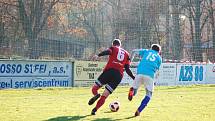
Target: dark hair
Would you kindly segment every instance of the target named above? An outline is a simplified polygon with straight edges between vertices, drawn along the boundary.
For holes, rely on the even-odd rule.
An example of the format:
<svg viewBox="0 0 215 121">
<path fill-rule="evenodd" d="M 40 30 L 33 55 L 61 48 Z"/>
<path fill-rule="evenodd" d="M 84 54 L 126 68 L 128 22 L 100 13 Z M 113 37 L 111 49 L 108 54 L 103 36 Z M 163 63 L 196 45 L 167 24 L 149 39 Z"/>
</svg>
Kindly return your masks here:
<svg viewBox="0 0 215 121">
<path fill-rule="evenodd" d="M 153 44 L 151 47 L 151 49 L 159 52 L 161 49 L 160 45 L 156 44 Z"/>
<path fill-rule="evenodd" d="M 112 45 L 117 45 L 121 46 L 121 41 L 118 39 L 114 39 L 112 43 Z"/>
</svg>

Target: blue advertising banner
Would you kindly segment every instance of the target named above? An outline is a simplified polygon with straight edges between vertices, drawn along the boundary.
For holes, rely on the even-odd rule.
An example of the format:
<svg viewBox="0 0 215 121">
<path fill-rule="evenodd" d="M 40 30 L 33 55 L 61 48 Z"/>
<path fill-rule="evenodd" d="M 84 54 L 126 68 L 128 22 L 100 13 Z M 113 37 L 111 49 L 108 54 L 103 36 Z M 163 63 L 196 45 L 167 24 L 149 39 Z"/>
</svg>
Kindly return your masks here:
<svg viewBox="0 0 215 121">
<path fill-rule="evenodd" d="M 206 65 L 200 64 L 177 64 L 177 74 L 176 85 L 180 85 L 197 84 L 205 84 L 206 82 L 205 78 L 206 76 Z"/>
<path fill-rule="evenodd" d="M 29 61 L 5 60 L 1 60 L 0 63 L 0 89 L 11 88 L 17 88 L 15 89 L 22 88 L 26 88 L 47 87 L 67 87 L 71 86 L 72 69 L 71 65 L 73 65 L 69 62 L 55 61 Z"/>
</svg>

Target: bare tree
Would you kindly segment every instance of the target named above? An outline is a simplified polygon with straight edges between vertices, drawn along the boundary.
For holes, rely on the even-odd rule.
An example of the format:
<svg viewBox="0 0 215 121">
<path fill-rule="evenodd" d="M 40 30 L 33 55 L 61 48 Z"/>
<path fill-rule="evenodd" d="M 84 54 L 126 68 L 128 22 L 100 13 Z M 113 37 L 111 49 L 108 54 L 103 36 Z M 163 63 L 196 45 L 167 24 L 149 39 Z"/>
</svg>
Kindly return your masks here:
<svg viewBox="0 0 215 121">
<path fill-rule="evenodd" d="M 23 36 L 22 31 L 19 30 L 20 28 L 18 20 L 17 11 L 17 2 L 15 1 L 2 0 L 1 2 L 0 0 L 0 48 L 1 54 L 6 56 L 9 57 L 11 56 L 11 53 L 13 49 L 13 45 L 16 45 L 12 42 L 17 40 L 19 40 L 17 39 Z M 17 54 L 16 52 L 15 50 L 15 54 Z"/>
<path fill-rule="evenodd" d="M 186 0 L 186 9 L 188 10 L 190 17 L 189 19 L 191 27 L 191 35 L 193 32 L 192 38 L 194 39 L 192 40 L 193 46 L 192 50 L 193 52 L 193 60 L 198 61 L 203 61 L 203 58 L 201 44 L 201 35 L 202 31 L 204 28 L 206 23 L 208 22 L 209 18 L 208 14 L 205 13 L 207 7 L 206 6 L 206 1 L 204 0 Z"/>
<path fill-rule="evenodd" d="M 181 53 L 182 51 L 181 38 L 180 23 L 180 19 L 179 17 L 181 12 L 180 11 L 180 0 L 171 0 L 172 8 L 173 25 L 173 41 L 172 39 L 173 45 L 173 49 L 172 47 L 173 53 L 173 58 L 177 60 L 180 60 L 182 55 Z"/>
<path fill-rule="evenodd" d="M 59 0 L 32 0 L 30 1 L 18 0 L 18 8 L 20 20 L 22 27 L 29 42 L 29 46 L 28 55 L 30 59 L 37 59 L 39 56 L 39 54 L 37 50 L 36 49 L 36 40 L 40 32 L 41 32 L 45 25 L 47 21 L 47 18 L 50 16 L 51 12 L 52 9 L 57 2 L 59 2 Z"/>
<path fill-rule="evenodd" d="M 215 4 L 215 2 L 212 0 L 208 0 L 208 7 L 209 5 L 208 10 L 210 21 L 211 26 L 212 30 L 212 36 L 213 48 L 213 52 L 212 59 L 214 63 L 215 61 L 215 7 L 212 6 Z"/>
</svg>

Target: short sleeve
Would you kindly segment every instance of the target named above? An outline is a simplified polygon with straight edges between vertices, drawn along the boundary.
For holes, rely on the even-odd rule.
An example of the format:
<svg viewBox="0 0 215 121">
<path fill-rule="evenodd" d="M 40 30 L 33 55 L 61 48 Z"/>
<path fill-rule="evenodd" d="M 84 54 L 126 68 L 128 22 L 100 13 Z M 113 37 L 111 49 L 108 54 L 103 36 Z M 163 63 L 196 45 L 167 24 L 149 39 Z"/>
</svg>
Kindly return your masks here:
<svg viewBox="0 0 215 121">
<path fill-rule="evenodd" d="M 149 51 L 146 49 L 143 49 L 139 50 L 139 55 L 142 56 L 143 56 L 146 51 Z"/>
<path fill-rule="evenodd" d="M 110 47 L 107 49 L 110 53 L 110 56 L 113 52 L 114 48 L 112 47 Z"/>
</svg>

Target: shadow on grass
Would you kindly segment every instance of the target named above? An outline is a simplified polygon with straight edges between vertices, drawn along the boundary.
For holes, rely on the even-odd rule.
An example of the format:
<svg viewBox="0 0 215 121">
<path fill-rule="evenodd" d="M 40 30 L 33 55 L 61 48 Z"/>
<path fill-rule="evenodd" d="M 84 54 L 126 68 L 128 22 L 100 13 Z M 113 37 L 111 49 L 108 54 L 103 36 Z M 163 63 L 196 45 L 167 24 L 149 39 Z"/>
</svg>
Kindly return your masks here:
<svg viewBox="0 0 215 121">
<path fill-rule="evenodd" d="M 131 116 L 127 117 L 119 119 L 102 119 L 104 120 L 98 119 L 92 121 L 118 121 L 122 120 L 123 121 L 123 120 L 135 118 L 135 116 Z M 105 111 L 107 112 L 103 112 L 106 113 L 115 113 L 111 111 Z"/>
<path fill-rule="evenodd" d="M 88 115 L 84 116 L 61 116 L 53 118 L 51 118 L 47 120 L 44 121 L 75 121 L 82 120 L 86 117 L 91 116 L 93 115 Z M 109 118 L 99 118 L 92 120 L 93 121 L 116 121 L 116 120 Z"/>
<path fill-rule="evenodd" d="M 107 112 L 103 112 L 106 113 L 115 113 L 111 111 L 105 111 Z"/>
<path fill-rule="evenodd" d="M 91 115 L 86 115 L 84 116 L 61 116 L 53 118 L 47 119 L 49 120 L 43 120 L 46 121 L 77 121 L 82 120 L 87 117 L 89 116 L 93 116 Z M 98 118 L 91 120 L 94 121 L 122 121 L 128 119 L 134 118 L 136 116 L 129 116 L 131 117 L 127 117 L 118 119 L 104 118 Z M 111 111 L 106 111 L 108 112 L 104 112 L 107 113 L 111 113 Z"/>
<path fill-rule="evenodd" d="M 122 120 L 123 121 L 123 120 L 135 118 L 135 116 L 132 116 L 128 117 L 119 119 L 115 119 L 114 121 L 118 121 Z"/>
<path fill-rule="evenodd" d="M 111 119 L 105 119 L 105 118 L 101 120 L 101 119 L 92 120 L 95 121 L 118 121 L 122 120 L 123 121 L 123 120 L 135 118 L 135 116 L 130 116 L 128 117 L 127 117 L 119 119 L 113 119 L 115 120 Z M 111 111 L 105 111 L 107 112 L 103 112 L 106 113 L 115 113 Z"/>
<path fill-rule="evenodd" d="M 99 118 L 92 120 L 93 121 L 117 121 L 115 119 L 107 118 Z"/>
<path fill-rule="evenodd" d="M 47 121 L 77 121 L 89 116 L 92 116 L 90 115 L 86 115 L 84 116 L 61 116 L 53 118 L 47 119 L 49 120 L 44 120 Z"/>
<path fill-rule="evenodd" d="M 209 85 L 209 87 L 215 87 L 215 85 Z"/>
</svg>

